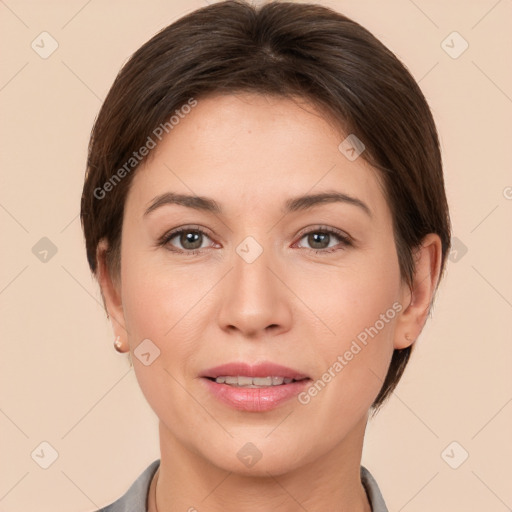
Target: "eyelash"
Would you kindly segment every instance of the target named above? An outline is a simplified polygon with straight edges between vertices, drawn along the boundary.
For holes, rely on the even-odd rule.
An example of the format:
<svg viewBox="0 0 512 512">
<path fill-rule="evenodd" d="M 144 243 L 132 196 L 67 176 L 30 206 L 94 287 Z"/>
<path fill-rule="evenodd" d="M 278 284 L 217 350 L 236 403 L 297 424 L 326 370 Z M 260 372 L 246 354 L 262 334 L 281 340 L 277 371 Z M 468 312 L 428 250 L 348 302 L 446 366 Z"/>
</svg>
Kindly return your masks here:
<svg viewBox="0 0 512 512">
<path fill-rule="evenodd" d="M 353 246 L 353 242 L 351 238 L 340 231 L 329 227 L 320 227 L 301 233 L 299 240 L 312 233 L 318 233 L 334 235 L 339 239 L 342 246 L 349 247 Z M 184 233 L 192 232 L 200 234 L 210 238 L 208 234 L 205 231 L 198 227 L 184 227 L 167 233 L 160 237 L 156 245 L 166 247 L 173 238 Z M 168 247 L 168 250 L 181 254 L 192 256 L 200 254 L 204 249 L 185 250 L 177 249 L 173 247 Z M 303 248 L 309 251 L 319 254 L 325 255 L 327 253 L 331 253 L 342 249 L 334 247 L 326 249 L 319 249 Z"/>
</svg>

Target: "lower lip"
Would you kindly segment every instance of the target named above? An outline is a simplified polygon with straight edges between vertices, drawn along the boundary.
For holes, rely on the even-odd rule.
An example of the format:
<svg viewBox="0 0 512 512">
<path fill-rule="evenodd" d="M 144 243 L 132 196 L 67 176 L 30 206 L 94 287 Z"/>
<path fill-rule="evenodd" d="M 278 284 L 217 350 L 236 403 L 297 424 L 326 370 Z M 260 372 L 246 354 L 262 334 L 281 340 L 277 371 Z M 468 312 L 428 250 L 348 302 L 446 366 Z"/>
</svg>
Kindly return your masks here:
<svg viewBox="0 0 512 512">
<path fill-rule="evenodd" d="M 258 388 L 252 388 L 236 387 L 225 384 L 218 383 L 207 378 L 202 378 L 208 388 L 214 395 L 217 399 L 230 406 L 242 411 L 261 412 L 267 411 L 276 408 L 281 404 L 297 395 L 309 385 L 311 379 L 306 379 L 277 386 L 273 386 Z"/>
</svg>

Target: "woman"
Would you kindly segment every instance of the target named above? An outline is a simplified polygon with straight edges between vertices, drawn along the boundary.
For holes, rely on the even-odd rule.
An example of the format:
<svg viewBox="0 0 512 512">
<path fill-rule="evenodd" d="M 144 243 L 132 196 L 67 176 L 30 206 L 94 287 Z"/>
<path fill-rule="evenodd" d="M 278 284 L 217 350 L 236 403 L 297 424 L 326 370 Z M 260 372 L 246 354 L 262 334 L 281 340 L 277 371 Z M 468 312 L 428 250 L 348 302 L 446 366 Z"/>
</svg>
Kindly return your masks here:
<svg viewBox="0 0 512 512">
<path fill-rule="evenodd" d="M 261 7 L 228 0 L 189 13 L 156 35 L 134 54 L 119 73 L 101 109 L 92 132 L 81 213 L 89 264 L 101 287 L 105 307 L 114 327 L 117 351 L 130 353 L 140 387 L 159 420 L 161 458 L 152 463 L 121 498 L 103 510 L 140 512 L 243 510 L 383 512 L 387 509 L 375 479 L 360 461 L 368 414 L 376 412 L 397 385 L 430 311 L 450 246 L 450 225 L 437 132 L 429 107 L 417 84 L 399 60 L 364 28 L 339 13 L 313 4 L 269 3 Z"/>
</svg>

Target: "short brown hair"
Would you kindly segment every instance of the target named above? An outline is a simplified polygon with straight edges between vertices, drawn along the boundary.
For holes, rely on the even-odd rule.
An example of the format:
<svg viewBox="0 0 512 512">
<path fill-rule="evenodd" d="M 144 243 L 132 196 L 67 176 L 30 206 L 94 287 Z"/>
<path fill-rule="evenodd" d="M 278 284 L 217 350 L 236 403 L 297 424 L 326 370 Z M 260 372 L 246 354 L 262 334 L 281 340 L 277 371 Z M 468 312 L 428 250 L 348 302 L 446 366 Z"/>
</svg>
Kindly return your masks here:
<svg viewBox="0 0 512 512">
<path fill-rule="evenodd" d="M 87 169 L 81 202 L 81 220 L 85 238 L 88 262 L 93 273 L 97 270 L 96 251 L 98 243 L 103 237 L 109 242 L 105 260 L 114 280 L 120 276 L 120 247 L 125 199 L 138 164 L 101 197 L 99 191 L 131 157 L 136 150 L 145 144 L 149 135 L 192 97 L 197 99 L 211 93 L 234 93 L 244 91 L 307 99 L 333 119 L 346 134 L 354 133 L 367 148 L 360 156 L 378 170 L 393 217 L 393 228 L 402 279 L 410 285 L 414 274 L 414 251 L 429 232 L 438 234 L 442 243 L 441 276 L 450 246 L 450 224 L 437 131 L 428 104 L 415 80 L 395 55 L 362 26 L 334 10 L 319 5 L 273 2 L 256 7 L 242 1 L 223 1 L 197 10 L 181 18 L 158 33 L 134 53 L 118 74 L 102 106 L 93 128 L 89 145 Z M 385 381 L 372 407 L 376 410 L 395 388 L 409 359 L 412 347 L 394 351 Z"/>
</svg>

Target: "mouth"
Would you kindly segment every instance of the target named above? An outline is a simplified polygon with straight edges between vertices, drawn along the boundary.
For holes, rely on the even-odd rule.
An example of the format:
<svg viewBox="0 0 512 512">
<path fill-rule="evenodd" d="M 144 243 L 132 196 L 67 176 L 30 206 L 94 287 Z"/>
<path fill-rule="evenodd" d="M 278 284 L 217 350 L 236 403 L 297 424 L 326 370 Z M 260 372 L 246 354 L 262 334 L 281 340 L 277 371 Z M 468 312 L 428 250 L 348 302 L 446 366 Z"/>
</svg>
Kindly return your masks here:
<svg viewBox="0 0 512 512">
<path fill-rule="evenodd" d="M 308 380 L 309 376 L 297 370 L 281 365 L 266 361 L 256 365 L 252 365 L 242 362 L 231 362 L 205 370 L 200 376 L 213 380 L 219 383 L 224 383 L 229 385 L 246 386 L 256 385 L 257 386 L 268 386 L 288 384 L 293 381 Z"/>
<path fill-rule="evenodd" d="M 262 412 L 270 410 L 289 400 L 303 390 L 312 379 L 307 375 L 291 368 L 267 362 L 253 366 L 240 362 L 235 362 L 215 367 L 205 371 L 200 376 L 209 392 L 219 400 L 230 407 L 249 412 Z"/>
<path fill-rule="evenodd" d="M 307 377 L 297 379 L 280 376 L 254 377 L 246 376 L 220 376 L 215 378 L 211 377 L 204 377 L 219 384 L 224 384 L 235 387 L 248 388 L 261 388 L 286 385 L 295 382 L 299 382 L 310 379 Z"/>
</svg>

